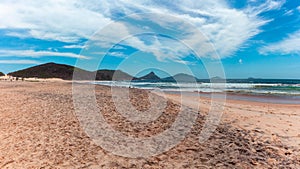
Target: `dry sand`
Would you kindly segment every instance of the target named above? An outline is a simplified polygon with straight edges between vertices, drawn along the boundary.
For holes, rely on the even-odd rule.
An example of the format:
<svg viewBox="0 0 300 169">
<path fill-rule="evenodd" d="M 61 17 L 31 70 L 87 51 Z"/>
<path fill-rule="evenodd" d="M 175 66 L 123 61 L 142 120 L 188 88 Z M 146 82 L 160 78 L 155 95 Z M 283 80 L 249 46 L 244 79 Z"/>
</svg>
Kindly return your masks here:
<svg viewBox="0 0 300 169">
<path fill-rule="evenodd" d="M 248 101 L 234 100 L 226 100 L 222 117 L 222 121 L 225 123 L 230 124 L 237 128 L 249 130 L 254 131 L 261 134 L 260 135 L 266 139 L 278 140 L 282 142 L 287 145 L 300 150 L 300 105 L 290 104 L 282 104 L 264 103 Z M 203 112 L 208 112 L 212 101 L 208 97 L 204 97 L 188 96 L 189 97 L 188 101 L 183 101 L 182 103 L 190 107 L 197 108 L 198 105 L 197 102 L 200 102 L 200 110 L 206 110 Z M 165 96 L 170 99 L 176 102 L 181 103 L 181 96 L 177 94 L 166 94 Z M 219 103 L 218 98 L 214 102 Z"/>
<path fill-rule="evenodd" d="M 273 105 L 269 108 L 264 104 L 233 101 L 229 101 L 226 107 L 223 121 L 208 141 L 202 144 L 198 143 L 198 137 L 205 119 L 206 108 L 209 100 L 201 101 L 203 108 L 192 130 L 182 142 L 169 151 L 151 158 L 142 158 L 134 159 L 117 156 L 104 150 L 92 142 L 82 129 L 74 113 L 72 98 L 72 84 L 65 82 L 0 82 L 1 107 L 0 114 L 0 168 L 300 168 L 300 159 L 297 148 L 299 144 L 299 122 L 298 105 Z M 117 112 L 113 104 L 109 87 L 97 86 L 96 93 L 98 104 L 107 120 L 116 130 L 135 137 L 147 137 L 160 132 L 170 127 L 180 107 L 176 102 L 176 96 L 169 96 L 167 107 L 158 120 L 150 125 L 128 121 Z M 131 102 L 140 110 L 146 110 L 149 106 L 148 96 L 151 92 L 143 90 L 131 89 Z M 285 143 L 292 138 L 296 143 L 294 148 Z M 192 100 L 196 100 L 200 98 L 191 98 L 189 106 L 193 106 Z M 286 141 L 283 136 L 290 136 Z M 269 137 L 271 133 L 275 138 Z"/>
</svg>

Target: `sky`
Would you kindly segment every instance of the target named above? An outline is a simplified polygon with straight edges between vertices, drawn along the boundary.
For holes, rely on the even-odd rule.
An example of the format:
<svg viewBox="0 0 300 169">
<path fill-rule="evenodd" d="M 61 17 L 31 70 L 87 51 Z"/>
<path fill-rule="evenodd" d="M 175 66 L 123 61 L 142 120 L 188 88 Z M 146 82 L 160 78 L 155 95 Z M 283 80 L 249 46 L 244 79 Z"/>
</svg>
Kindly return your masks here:
<svg viewBox="0 0 300 169">
<path fill-rule="evenodd" d="M 257 78 L 300 79 L 300 1 L 296 0 L 189 0 L 183 1 L 171 0 L 146 0 L 142 1 L 126 0 L 72 0 L 33 0 L 29 1 L 15 0 L 0 0 L 0 71 L 6 73 L 49 62 L 61 63 L 80 67 L 87 70 L 106 69 L 120 69 L 132 75 L 158 70 L 156 73 L 162 76 L 173 75 L 179 73 L 185 73 L 194 75 L 200 78 L 223 76 L 227 78 L 245 78 L 252 77 Z"/>
</svg>

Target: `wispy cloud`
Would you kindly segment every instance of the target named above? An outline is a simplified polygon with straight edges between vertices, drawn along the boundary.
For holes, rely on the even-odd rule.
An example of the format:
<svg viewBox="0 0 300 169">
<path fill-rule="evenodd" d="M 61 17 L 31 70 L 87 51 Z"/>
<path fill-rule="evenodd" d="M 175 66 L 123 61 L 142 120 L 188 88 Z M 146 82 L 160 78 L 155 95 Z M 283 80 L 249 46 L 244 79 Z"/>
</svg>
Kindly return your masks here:
<svg viewBox="0 0 300 169">
<path fill-rule="evenodd" d="M 286 11 L 285 11 L 284 15 L 287 16 L 293 15 L 294 14 L 294 10 L 288 10 Z"/>
<path fill-rule="evenodd" d="M 256 16 L 264 12 L 270 11 L 273 10 L 277 10 L 281 8 L 286 1 L 284 0 L 267 0 L 263 3 L 259 4 L 258 5 L 256 1 L 246 9 L 246 10 L 249 15 L 253 15 Z"/>
<path fill-rule="evenodd" d="M 75 42 L 82 38 L 88 38 L 98 29 L 109 22 L 110 22 L 110 19 L 105 17 L 101 13 L 93 11 L 93 7 L 88 3 L 81 3 L 84 1 L 72 1 L 64 0 L 58 1 L 54 0 L 44 1 L 18 1 L 2 0 L 0 4 L 0 28 L 5 29 L 11 29 L 9 28 L 27 30 L 27 32 L 22 34 L 12 32 L 8 33 L 11 35 L 32 37 L 40 39 L 53 40 L 57 40 L 65 42 Z M 95 2 L 94 4 L 99 4 Z"/>
<path fill-rule="evenodd" d="M 123 54 L 125 53 L 119 52 L 111 52 L 106 54 L 109 56 L 111 56 L 123 58 L 127 56 L 128 55 Z"/>
<path fill-rule="evenodd" d="M 26 50 L 0 50 L 0 57 L 8 57 L 12 56 L 17 57 L 27 57 L 36 58 L 48 56 L 53 56 L 66 57 L 82 59 L 89 59 L 89 57 L 76 54 L 72 53 L 60 52 L 44 51 Z"/>
<path fill-rule="evenodd" d="M 300 30 L 290 35 L 286 38 L 279 42 L 268 45 L 259 49 L 259 51 L 260 53 L 265 55 L 273 53 L 288 54 L 300 54 Z"/>
<path fill-rule="evenodd" d="M 70 49 L 81 49 L 86 47 L 83 45 L 66 45 L 64 46 L 63 47 L 63 48 Z"/>
<path fill-rule="evenodd" d="M 212 43 L 216 50 L 221 57 L 227 57 L 232 55 L 247 43 L 247 41 L 262 31 L 260 27 L 270 22 L 270 19 L 264 19 L 259 16 L 263 12 L 280 9 L 284 1 L 268 0 L 260 4 L 255 3 L 243 9 L 235 9 L 228 5 L 225 0 L 203 1 L 199 2 L 190 0 L 184 1 L 138 1 L 130 0 L 126 1 L 118 0 L 113 1 L 107 0 L 100 1 L 96 0 L 87 1 L 79 0 L 70 2 L 69 0 L 29 1 L 21 1 L 13 2 L 9 0 L 2 0 L 0 4 L 0 28 L 5 29 L 18 29 L 24 31 L 20 33 L 17 31 L 8 33 L 7 35 L 20 37 L 24 38 L 29 37 L 45 40 L 56 40 L 64 42 L 77 42 L 81 39 L 89 39 L 94 32 L 102 28 L 109 27 L 111 22 L 122 16 L 130 15 L 136 13 L 157 13 L 162 17 L 154 17 L 150 20 L 161 27 L 157 29 L 163 29 L 177 31 L 177 34 L 173 34 L 175 39 L 180 39 L 203 57 L 210 57 L 213 51 L 204 49 Z M 180 55 L 190 53 L 180 44 L 168 44 L 163 41 L 167 40 L 160 39 L 150 44 L 137 37 L 133 37 L 124 45 L 129 45 L 142 51 L 151 53 L 160 60 L 167 58 L 176 60 L 180 59 Z M 123 21 L 114 29 L 105 29 L 102 37 L 92 37 L 100 40 L 98 44 L 103 48 L 109 48 L 113 45 L 120 42 L 114 40 L 128 38 L 123 35 L 132 35 L 143 32 L 156 31 L 149 25 L 143 26 L 127 21 Z M 49 56 L 54 54 L 54 56 L 78 57 L 78 55 L 70 53 L 49 53 L 44 51 L 38 52 L 27 51 L 27 53 L 33 53 L 33 56 Z M 182 20 L 195 26 L 199 31 L 190 32 L 189 25 L 178 23 L 178 20 Z M 67 45 L 63 48 L 81 48 L 77 45 Z M 200 34 L 204 34 L 209 40 L 204 40 L 204 36 Z M 165 13 L 173 17 L 164 17 Z M 200 35 L 203 39 L 194 39 Z"/>
<path fill-rule="evenodd" d="M 161 26 L 161 28 L 170 30 L 170 32 L 177 31 L 178 33 L 174 38 L 181 39 L 184 43 L 189 44 L 191 48 L 197 52 L 202 57 L 211 57 L 213 52 L 211 45 L 213 45 L 215 49 L 221 57 L 227 57 L 232 55 L 247 43 L 247 41 L 262 31 L 260 27 L 271 21 L 270 19 L 264 19 L 259 16 L 262 13 L 267 11 L 280 9 L 284 2 L 285 1 L 277 1 L 269 0 L 262 4 L 251 6 L 241 10 L 234 9 L 229 6 L 224 1 L 219 0 L 215 1 L 204 1 L 200 3 L 192 1 L 181 1 L 177 3 L 161 1 L 157 2 L 148 1 L 144 3 L 139 3 L 135 1 L 127 1 L 122 5 L 126 15 L 134 13 L 136 8 L 142 10 L 140 11 L 157 13 L 157 16 L 146 18 L 133 17 L 133 19 L 141 21 L 147 19 Z M 176 53 L 186 53 L 180 45 L 175 46 L 169 45 L 172 50 L 166 54 L 166 47 L 159 41 L 155 43 L 147 44 L 143 39 L 137 38 L 131 38 L 128 42 L 133 47 L 145 52 L 150 52 L 160 59 L 170 57 L 174 59 L 178 58 Z M 118 23 L 118 34 L 110 33 L 114 29 L 105 31 L 107 31 L 104 37 L 98 37 L 103 41 L 117 43 L 112 39 L 116 39 L 141 32 L 151 31 L 155 32 L 158 30 L 153 30 L 150 25 L 144 30 L 140 27 L 134 25 L 130 25 L 122 23 Z M 193 25 L 198 29 L 197 31 L 189 29 Z M 102 43 L 102 47 L 113 45 L 111 44 Z M 177 48 L 178 52 L 170 52 Z M 180 20 L 185 22 L 191 24 L 183 24 Z M 157 49 L 151 52 L 150 49 Z M 165 12 L 169 15 L 164 15 Z"/>
<path fill-rule="evenodd" d="M 127 48 L 123 46 L 117 45 L 113 46 L 113 49 L 116 50 L 126 50 Z"/>
<path fill-rule="evenodd" d="M 0 60 L 0 64 L 40 64 L 40 62 L 33 60 Z"/>
</svg>

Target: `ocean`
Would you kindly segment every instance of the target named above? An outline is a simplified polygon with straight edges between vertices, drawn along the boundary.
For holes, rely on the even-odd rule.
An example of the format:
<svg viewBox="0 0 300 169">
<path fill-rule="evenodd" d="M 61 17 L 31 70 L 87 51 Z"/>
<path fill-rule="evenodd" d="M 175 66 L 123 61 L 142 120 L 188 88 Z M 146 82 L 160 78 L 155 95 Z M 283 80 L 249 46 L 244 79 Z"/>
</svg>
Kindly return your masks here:
<svg viewBox="0 0 300 169">
<path fill-rule="evenodd" d="M 203 80 L 203 82 L 192 83 L 188 83 L 181 82 L 177 83 L 171 82 L 162 82 L 130 81 L 132 82 L 124 81 L 98 81 L 94 82 L 95 84 L 111 86 L 138 88 L 143 89 L 148 89 L 152 90 L 154 89 L 158 89 L 162 91 L 175 92 L 190 92 L 213 93 L 211 92 L 218 93 L 222 92 L 231 93 L 245 94 L 256 95 L 266 95 L 283 96 L 300 97 L 300 80 L 286 80 L 278 79 L 280 80 L 272 79 L 237 79 L 232 80 L 228 79 L 226 83 L 209 83 L 208 80 Z"/>
<path fill-rule="evenodd" d="M 211 93 L 220 94 L 225 92 L 228 99 L 238 100 L 253 101 L 269 103 L 290 104 L 300 104 L 300 80 L 268 79 L 230 79 L 223 83 L 209 83 L 209 80 L 203 80 L 200 82 L 195 83 L 183 82 L 176 83 L 172 82 L 130 81 L 98 81 L 92 82 L 93 84 L 122 87 L 129 88 L 135 88 L 153 90 L 159 90 L 167 93 L 180 94 L 195 96 L 199 94 L 205 97 L 211 97 Z"/>
</svg>

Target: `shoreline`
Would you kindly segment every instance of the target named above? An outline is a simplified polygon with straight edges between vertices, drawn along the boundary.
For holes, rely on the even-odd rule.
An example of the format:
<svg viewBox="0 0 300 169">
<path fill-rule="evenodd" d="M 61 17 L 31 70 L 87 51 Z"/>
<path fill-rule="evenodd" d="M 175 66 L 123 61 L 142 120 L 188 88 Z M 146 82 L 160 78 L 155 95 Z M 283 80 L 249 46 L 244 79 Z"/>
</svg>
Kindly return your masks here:
<svg viewBox="0 0 300 169">
<path fill-rule="evenodd" d="M 227 99 L 234 100 L 238 100 L 251 101 L 268 103 L 289 104 L 300 104 L 300 93 L 298 94 L 294 93 L 271 93 L 273 92 L 267 93 L 254 92 L 236 91 L 226 91 L 220 92 L 222 91 L 215 92 L 211 91 L 207 92 L 201 91 L 188 90 L 183 88 L 183 90 L 176 89 L 172 89 L 170 85 L 171 88 L 160 87 L 156 88 L 161 91 L 167 93 L 172 93 L 176 94 L 181 93 L 185 95 L 197 95 L 199 94 L 205 97 L 210 97 L 213 93 L 215 97 L 223 97 L 222 95 L 226 94 L 227 98 Z M 135 88 L 145 90 L 156 90 L 155 86 L 147 87 L 148 86 L 141 87 L 137 87 L 138 83 L 130 87 L 127 86 L 130 85 L 128 86 L 132 85 L 128 82 L 125 82 L 129 84 L 121 84 L 120 86 L 116 85 L 110 81 L 104 81 L 105 83 L 101 81 L 96 81 L 92 83 L 96 85 L 101 85 L 113 87 L 118 87 Z M 201 86 L 199 89 L 202 90 Z M 155 85 L 153 84 L 152 84 L 149 82 L 151 85 Z"/>
<path fill-rule="evenodd" d="M 261 103 L 276 104 L 280 104 L 295 105 L 300 104 L 300 96 L 296 96 L 278 95 L 258 94 L 237 93 L 228 92 L 226 93 L 221 93 L 201 92 L 188 92 L 182 91 L 184 92 L 176 91 L 168 91 L 164 93 L 171 94 L 176 94 L 174 95 L 183 94 L 188 96 L 192 96 L 194 97 L 199 95 L 200 97 L 207 98 L 211 98 L 211 95 L 214 94 L 216 100 L 217 99 L 223 99 L 225 94 L 227 100 L 231 100 L 240 101 Z"/>
<path fill-rule="evenodd" d="M 199 95 L 202 97 L 207 98 L 211 98 L 212 93 L 213 95 L 214 93 L 215 99 L 221 98 L 222 100 L 225 94 L 227 100 L 245 101 L 261 103 L 276 104 L 300 104 L 300 95 L 275 94 L 255 93 L 233 92 L 209 92 L 183 91 L 162 91 L 168 94 L 181 94 L 179 93 L 189 96 L 195 96 Z M 127 88 L 128 87 L 122 86 L 112 86 L 100 84 L 93 84 L 98 81 L 87 81 L 83 80 L 77 81 L 69 80 L 65 80 L 58 78 L 24 78 L 24 80 L 22 81 L 29 82 L 59 82 L 86 84 L 84 83 L 98 85 L 102 86 L 117 87 L 123 88 L 123 87 Z M 134 87 L 130 87 L 133 88 L 151 91 L 155 89 L 146 89 Z M 2 82 L 19 82 L 23 80 L 16 81 L 2 80 Z"/>
</svg>

